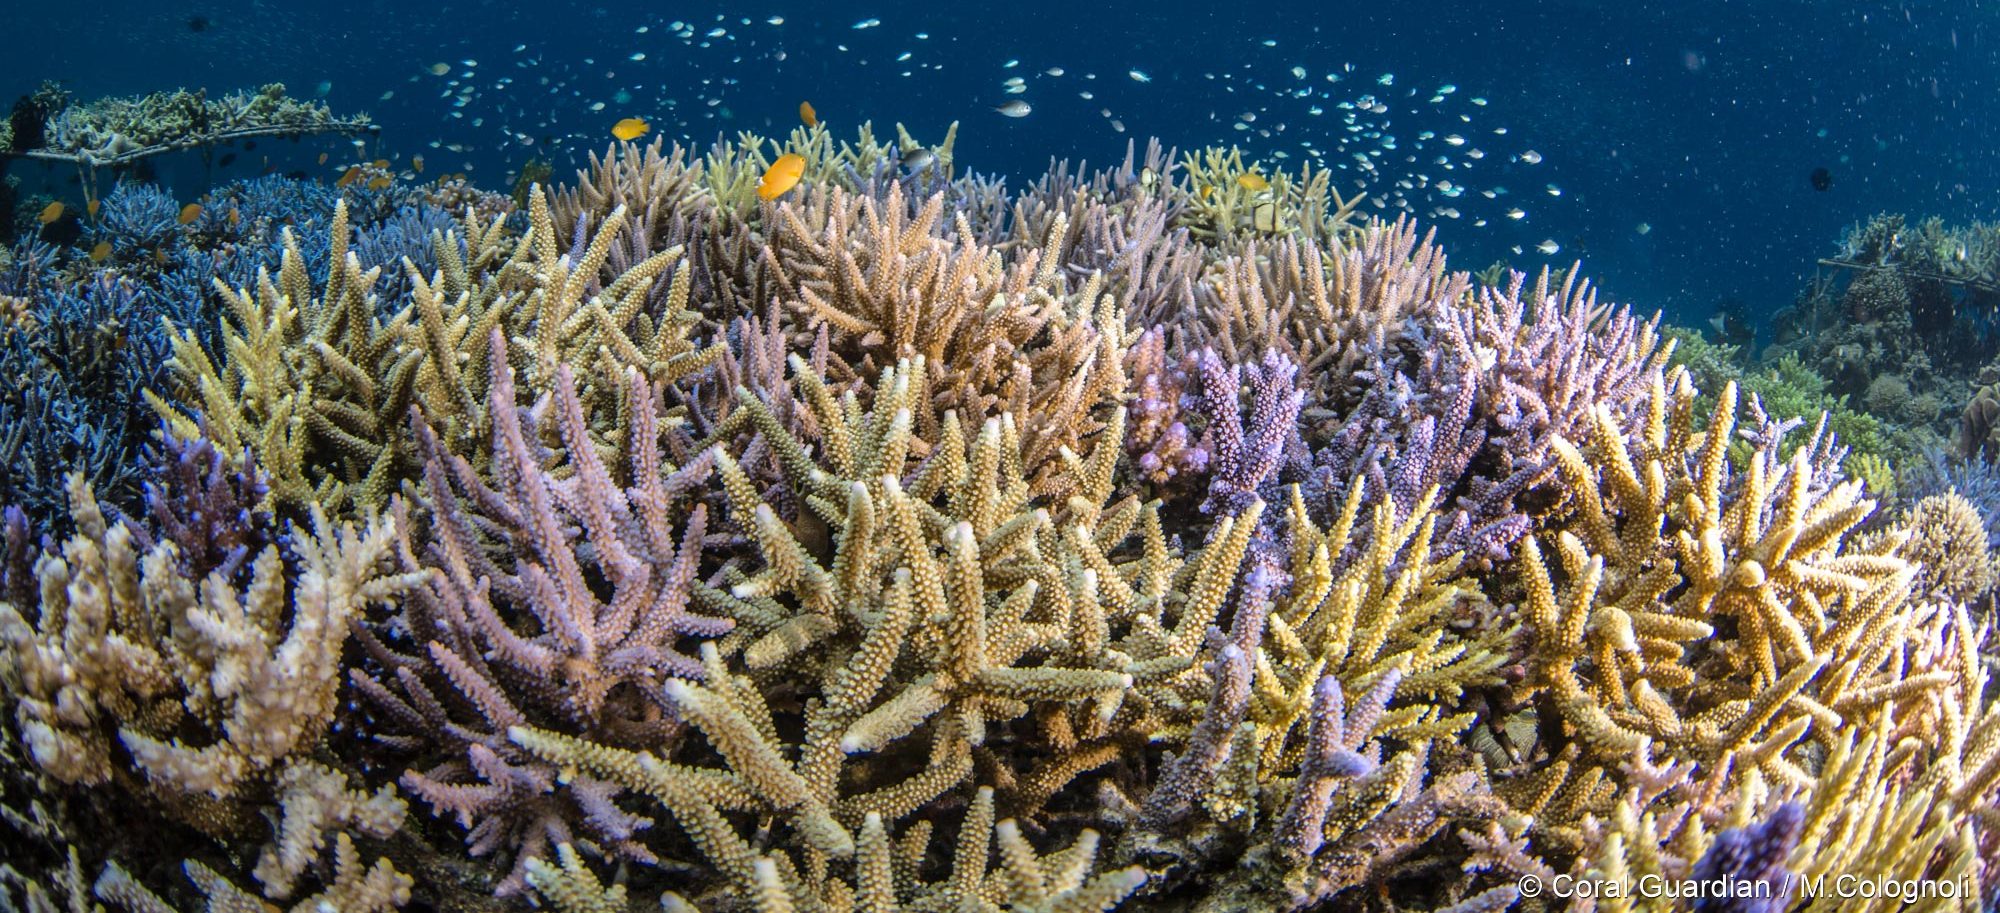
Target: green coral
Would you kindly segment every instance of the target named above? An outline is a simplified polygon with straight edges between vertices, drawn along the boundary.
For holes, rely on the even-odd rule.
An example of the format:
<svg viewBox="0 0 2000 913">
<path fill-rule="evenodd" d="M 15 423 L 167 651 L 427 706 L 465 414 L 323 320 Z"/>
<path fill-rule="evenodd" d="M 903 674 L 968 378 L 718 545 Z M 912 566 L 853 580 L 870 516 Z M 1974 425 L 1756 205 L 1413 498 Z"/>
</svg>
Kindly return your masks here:
<svg viewBox="0 0 2000 913">
<path fill-rule="evenodd" d="M 1718 390 L 1733 381 L 1747 398 L 1754 395 L 1768 414 L 1776 418 L 1804 418 L 1810 421 L 1825 413 L 1828 427 L 1850 451 L 1850 460 L 1865 456 L 1896 463 L 1914 452 L 1919 431 L 1902 428 L 1870 412 L 1854 409 L 1847 397 L 1829 392 L 1830 382 L 1790 352 L 1752 367 L 1738 346 L 1709 342 L 1699 330 L 1674 327 L 1666 329 L 1663 334 L 1677 342 L 1672 363 L 1687 367 L 1698 390 Z M 1702 415 L 1713 407 L 1712 395 L 1704 392 L 1695 409 Z M 1903 387 L 1905 401 L 1909 399 L 1907 385 Z"/>
</svg>

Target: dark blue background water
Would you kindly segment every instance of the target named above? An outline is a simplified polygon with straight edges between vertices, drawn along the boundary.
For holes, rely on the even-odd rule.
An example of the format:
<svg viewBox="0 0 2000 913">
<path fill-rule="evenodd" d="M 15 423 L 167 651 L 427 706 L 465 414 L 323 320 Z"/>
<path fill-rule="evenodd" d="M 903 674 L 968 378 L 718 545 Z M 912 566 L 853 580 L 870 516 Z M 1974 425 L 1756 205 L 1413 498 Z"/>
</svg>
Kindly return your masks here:
<svg viewBox="0 0 2000 913">
<path fill-rule="evenodd" d="M 1473 126 L 1508 128 L 1469 186 L 1506 183 L 1531 214 L 1519 223 L 1496 217 L 1507 201 L 1464 200 L 1468 218 L 1437 223 L 1457 267 L 1477 269 L 1501 257 L 1522 265 L 1583 259 L 1585 271 L 1617 298 L 1691 323 L 1730 297 L 1763 314 L 1787 304 L 1848 223 L 1883 209 L 1962 220 L 1992 216 L 2000 175 L 1992 150 L 2000 146 L 2000 11 L 1950 4 L 1747 2 L 1627 3 L 1467 2 L 1281 5 L 1152 3 L 1114 11 L 1054 3 L 539 4 L 508 10 L 467 3 L 366 3 L 335 11 L 303 0 L 70 4 L 8 0 L 0 15 L 10 46 L 0 60 L 0 92 L 9 97 L 60 77 L 81 97 L 183 86 L 228 89 L 281 80 L 302 96 L 330 80 L 326 100 L 337 110 L 368 110 L 384 126 L 384 148 L 504 188 L 509 170 L 568 130 L 601 149 L 616 118 L 639 115 L 705 143 L 723 130 L 789 131 L 800 99 L 811 99 L 830 126 L 902 121 L 927 140 L 960 119 L 959 165 L 1027 179 L 1057 156 L 1105 164 L 1123 156 L 1127 139 L 1155 135 L 1181 148 L 1246 139 L 1265 151 L 1281 145 L 1227 129 L 1234 111 L 1271 102 L 1243 82 L 1282 86 L 1295 64 L 1317 74 L 1352 62 L 1356 72 L 1337 92 L 1361 91 L 1385 70 L 1425 94 L 1442 82 L 1490 100 Z M 477 58 L 478 83 L 517 78 L 455 109 L 424 66 Z M 1303 116 L 1303 102 L 1268 108 L 1258 127 L 1284 122 L 1283 149 L 1315 136 L 1324 147 L 1339 122 Z M 1003 77 L 1028 76 L 1034 115 L 1013 121 L 992 113 Z M 704 33 L 722 12 L 732 36 L 701 49 L 668 34 L 663 23 L 683 19 Z M 584 105 L 628 86 L 636 100 L 592 114 Z M 550 72 L 582 95 L 550 94 L 534 80 Z M 557 177 L 567 178 L 581 147 L 556 149 Z M 1530 148 L 1547 158 L 1532 169 L 1498 154 Z M 1823 165 L 1835 178 L 1831 191 L 1815 192 L 1807 174 Z M 1203 73 L 1239 73 L 1234 96 Z M 1098 109 L 1111 108 L 1131 132 L 1114 134 Z M 1532 250 L 1545 237 L 1564 247 L 1550 259 Z M 427 148 L 432 140 L 468 146 L 461 156 Z M 500 127 L 542 138 L 526 148 Z M 1049 65 L 1067 69 L 1061 81 L 1037 75 Z M 1152 75 L 1148 85 L 1124 77 L 1134 67 Z M 1560 200 L 1541 194 L 1545 181 L 1563 187 Z M 883 24 L 859 32 L 850 26 L 871 16 Z M 1485 229 L 1469 225 L 1474 210 L 1492 219 Z M 897 75 L 917 62 L 941 67 Z"/>
</svg>

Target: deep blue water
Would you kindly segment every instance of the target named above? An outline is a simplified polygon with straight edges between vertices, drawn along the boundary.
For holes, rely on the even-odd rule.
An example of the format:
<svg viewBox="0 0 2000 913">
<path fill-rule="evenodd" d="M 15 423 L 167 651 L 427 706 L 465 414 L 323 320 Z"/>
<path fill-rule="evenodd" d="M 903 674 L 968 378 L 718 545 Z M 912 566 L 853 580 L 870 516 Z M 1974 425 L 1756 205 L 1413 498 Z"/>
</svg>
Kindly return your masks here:
<svg viewBox="0 0 2000 913">
<path fill-rule="evenodd" d="M 1965 3 L 1698 2 L 1651 4 L 1553 2 L 1143 5 L 1114 10 L 1055 3 L 538 4 L 496 9 L 480 4 L 361 3 L 339 10 L 303 0 L 64 4 L 11 1 L 0 7 L 0 33 L 13 38 L 0 61 L 0 94 L 9 99 L 53 77 L 83 97 L 185 86 L 221 91 L 275 81 L 344 110 L 368 110 L 384 128 L 380 154 L 426 161 L 501 189 L 525 158 L 546 156 L 566 179 L 586 149 L 603 149 L 614 121 L 632 115 L 702 144 L 742 128 L 781 136 L 808 98 L 831 127 L 904 122 L 925 141 L 960 120 L 958 165 L 1026 181 L 1056 157 L 1108 164 L 1149 134 L 1183 150 L 1233 141 L 1287 168 L 1349 136 L 1344 162 L 1373 142 L 1346 132 L 1337 103 L 1372 94 L 1390 113 L 1365 117 L 1397 146 L 1378 155 L 1381 190 L 1405 174 L 1466 188 L 1460 197 L 1406 192 L 1415 213 L 1437 227 L 1458 268 L 1476 269 L 1502 257 L 1521 267 L 1582 259 L 1585 271 L 1616 299 L 1693 323 L 1730 297 L 1763 314 L 1787 304 L 1848 223 L 1885 209 L 1958 221 L 1993 217 L 2000 180 L 2000 9 Z M 239 170 L 308 168 L 330 143 L 265 146 L 239 158 Z M 1008 120 L 990 109 L 1010 97 L 1031 102 L 1031 116 Z M 1828 168 L 1834 186 L 1820 193 L 1807 180 L 1814 167 Z M 1017 75 L 1028 91 L 1004 95 L 1003 80 Z M 1553 257 L 1534 250 L 1544 240 L 1561 246 Z"/>
</svg>

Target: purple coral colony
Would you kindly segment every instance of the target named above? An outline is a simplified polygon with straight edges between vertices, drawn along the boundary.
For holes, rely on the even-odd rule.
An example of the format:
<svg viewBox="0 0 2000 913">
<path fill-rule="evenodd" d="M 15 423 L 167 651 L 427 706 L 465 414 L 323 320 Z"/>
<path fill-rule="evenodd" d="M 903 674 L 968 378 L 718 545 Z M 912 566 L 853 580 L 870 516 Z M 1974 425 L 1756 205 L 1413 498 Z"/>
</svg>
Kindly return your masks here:
<svg viewBox="0 0 2000 913">
<path fill-rule="evenodd" d="M 0 910 L 950 911 L 1795 909 L 1822 875 L 1942 887 L 1926 909 L 1980 909 L 2000 886 L 2000 708 L 1988 689 L 2000 380 L 1937 314 L 1990 289 L 1995 230 L 1879 218 L 1857 228 L 1763 354 L 1603 303 L 1576 272 L 1453 271 L 1420 224 L 1362 219 L 1320 171 L 1265 170 L 1232 152 L 1134 147 L 1108 171 L 1055 170 L 1019 191 L 955 168 L 952 140 L 847 138 L 815 125 L 693 152 L 661 142 L 618 142 L 572 178 L 501 193 L 367 163 L 333 183 L 273 176 L 215 186 L 191 206 L 130 175 L 76 203 L 10 197 L 0 309 Z M 91 107 L 45 93 L 17 105 L 10 148 L 102 165 L 177 142 L 136 129 L 186 112 L 184 131 L 363 130 L 274 89 L 216 100 L 186 93 Z M 1751 896 L 1643 897 L 1642 884 L 1749 885 Z M 1537 889 L 1566 879 L 1598 887 L 1580 901 Z"/>
</svg>

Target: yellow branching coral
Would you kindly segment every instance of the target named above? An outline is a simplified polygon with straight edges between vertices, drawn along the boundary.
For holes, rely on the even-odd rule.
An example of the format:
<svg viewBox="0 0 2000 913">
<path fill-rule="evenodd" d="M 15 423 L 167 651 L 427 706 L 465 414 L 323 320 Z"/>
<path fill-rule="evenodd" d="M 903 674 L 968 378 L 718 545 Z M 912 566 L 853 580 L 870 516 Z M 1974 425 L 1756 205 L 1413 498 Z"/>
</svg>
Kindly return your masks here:
<svg viewBox="0 0 2000 913">
<path fill-rule="evenodd" d="M 561 913 L 625 913 L 627 906 L 625 886 L 617 884 L 607 889 L 584 864 L 572 844 L 564 843 L 556 847 L 557 864 L 552 865 L 546 860 L 535 858 L 527 863 L 527 882 Z"/>
<path fill-rule="evenodd" d="M 1295 490 L 1285 525 L 1290 547 L 1276 556 L 1267 548 L 1253 555 L 1235 595 L 1228 633 L 1209 633 L 1209 661 L 1177 678 L 1175 698 L 1159 701 L 1167 725 L 1154 736 L 1177 747 L 1131 821 L 1121 853 L 1159 870 L 1170 888 L 1181 871 L 1239 870 L 1196 905 L 1201 911 L 1280 903 L 1299 909 L 1383 877 L 1397 860 L 1449 826 L 1499 809 L 1480 775 L 1449 746 L 1473 715 L 1452 712 L 1468 690 L 1497 685 L 1514 631 L 1492 620 L 1482 597 L 1458 574 L 1459 558 L 1435 559 L 1428 550 L 1435 513 L 1424 509 L 1402 518 L 1391 503 L 1378 504 L 1363 524 L 1358 485 L 1331 528 L 1316 527 Z M 1241 852 L 1244 858 L 1232 866 L 1221 855 Z"/>
<path fill-rule="evenodd" d="M 1624 894 L 1614 909 L 1663 912 L 1684 907 L 1673 898 L 1648 896 L 1641 884 L 1691 878 L 1762 879 L 1761 889 L 1784 904 L 1839 896 L 1842 909 L 1901 911 L 1913 903 L 1932 910 L 1980 910 L 1988 874 L 1971 815 L 1991 814 L 1991 802 L 1953 790 L 1948 773 L 1966 759 L 1911 750 L 1911 740 L 1895 741 L 1885 716 L 1873 725 L 1843 728 L 1812 779 L 1790 798 L 1764 792 L 1761 777 L 1747 778 L 1725 811 L 1708 810 L 1671 787 L 1671 778 L 1627 793 L 1603 820 L 1590 819 L 1583 828 L 1586 847 L 1573 873 L 1607 886 L 1605 892 Z M 1883 891 L 1855 892 L 1853 885 L 1892 883 L 1913 893 L 1894 897 Z M 1725 848 L 1722 835 L 1732 831 L 1755 835 Z"/>
<path fill-rule="evenodd" d="M 345 204 L 335 210 L 329 280 L 316 289 L 290 234 L 277 277 L 260 274 L 257 290 L 220 288 L 230 308 L 221 363 L 210 357 L 191 328 L 174 331 L 174 399 L 148 394 L 174 434 L 192 437 L 205 427 L 224 452 L 250 451 L 271 476 L 271 499 L 280 505 L 379 508 L 420 463 L 403 428 L 412 404 L 435 416 L 446 442 L 463 450 L 483 434 L 489 334 L 497 330 L 525 352 L 530 380 L 545 388 L 559 364 L 606 370 L 614 377 L 631 367 L 656 382 L 674 383 L 718 360 L 722 346 L 699 348 L 687 338 L 697 319 L 689 308 L 692 278 L 677 246 L 625 263 L 621 239 L 635 231 L 622 207 L 610 213 L 573 259 L 567 230 L 557 229 L 546 193 L 537 191 L 529 203 L 529 233 L 511 243 L 499 223 L 469 227 L 465 254 L 454 235 L 433 236 L 441 266 L 428 278 L 411 269 L 412 300 L 384 320 L 372 292 L 378 270 L 363 271 L 348 247 Z M 586 389 L 585 410 L 600 424 L 616 413 L 616 390 Z"/>
<path fill-rule="evenodd" d="M 1437 516 L 1428 506 L 1401 517 L 1392 503 L 1375 504 L 1365 530 L 1361 520 L 1362 486 L 1356 485 L 1329 529 L 1315 525 L 1295 489 L 1289 509 L 1291 590 L 1272 610 L 1258 673 L 1258 696 L 1272 711 L 1297 713 L 1303 710 L 1302 694 L 1320 674 L 1333 673 L 1349 683 L 1375 680 L 1392 668 L 1404 670 L 1402 693 L 1453 701 L 1467 689 L 1498 683 L 1497 670 L 1508 660 L 1513 629 L 1487 620 L 1491 609 L 1460 572 L 1460 557 L 1435 558 L 1429 549 Z M 1439 717 L 1431 707 L 1421 714 L 1394 713 L 1379 731 L 1404 737 L 1440 737 L 1460 730 L 1467 720 Z M 1285 729 L 1274 718 L 1265 735 L 1282 735 Z"/>
<path fill-rule="evenodd" d="M 599 365 L 614 369 L 606 376 L 616 376 L 629 366 L 655 382 L 674 383 L 712 363 L 723 351 L 719 345 L 698 350 L 685 336 L 696 321 L 689 310 L 690 275 L 684 262 L 676 272 L 663 308 L 648 314 L 653 287 L 683 258 L 680 248 L 669 248 L 628 266 L 606 283 L 602 275 L 620 236 L 630 229 L 627 210 L 618 206 L 603 221 L 579 255 L 568 250 L 569 231 L 557 229 L 546 192 L 536 192 L 529 204 L 530 229 L 518 256 L 533 284 L 524 301 L 523 323 L 531 327 L 529 382 L 545 389 L 560 365 L 586 366 Z M 586 408 L 596 397 L 586 397 Z"/>
<path fill-rule="evenodd" d="M 1279 170 L 1266 175 L 1258 166 L 1244 163 L 1242 149 L 1211 147 L 1187 155 L 1181 164 L 1185 176 L 1173 189 L 1186 206 L 1179 222 L 1197 237 L 1227 245 L 1250 237 L 1293 234 L 1325 247 L 1339 246 L 1359 232 L 1354 213 L 1364 198 L 1363 193 L 1344 198 L 1331 184 L 1332 172 L 1306 164 L 1297 176 Z"/>
<path fill-rule="evenodd" d="M 227 799 L 289 758 L 310 748 L 332 719 L 340 681 L 339 666 L 350 618 L 405 586 L 405 578 L 378 572 L 393 537 L 393 525 L 383 520 L 357 530 L 317 517 L 313 529 L 299 529 L 291 541 L 292 564 L 272 545 L 255 559 L 247 588 L 240 591 L 221 572 L 193 581 L 179 574 L 173 544 L 141 551 L 128 524 L 107 522 L 87 486 L 73 479 L 70 498 L 78 532 L 37 568 L 42 590 L 41 610 L 31 623 L 20 608 L 0 603 L 0 675 L 17 698 L 16 728 L 38 766 L 63 782 L 93 784 L 116 780 L 136 790 L 131 773 L 143 773 L 160 800 L 203 825 L 231 826 L 209 800 Z"/>
<path fill-rule="evenodd" d="M 1950 631 L 1949 614 L 1909 598 L 1915 572 L 1902 558 L 1843 547 L 1843 537 L 1873 509 L 1856 481 L 1833 483 L 1823 446 L 1807 446 L 1783 461 L 1774 424 L 1747 432 L 1753 453 L 1742 471 L 1733 470 L 1726 451 L 1735 430 L 1735 389 L 1725 388 L 1704 434 L 1695 433 L 1694 391 L 1681 370 L 1669 382 L 1656 376 L 1640 431 L 1628 439 L 1607 412 L 1598 409 L 1587 452 L 1560 440 L 1554 450 L 1578 513 L 1571 529 L 1555 536 L 1555 562 L 1533 541 L 1523 547 L 1524 612 L 1533 634 L 1529 683 L 1544 734 L 1560 731 L 1558 742 L 1542 745 L 1546 765 L 1509 789 L 1522 809 L 1542 817 L 1541 832 L 1558 846 L 1574 845 L 1581 814 L 1607 811 L 1609 798 L 1634 780 L 1629 757 L 1648 752 L 1646 763 L 1685 768 L 1697 808 L 1720 807 L 1734 782 L 1753 774 L 1775 787 L 1809 788 L 1825 755 L 1852 739 L 1851 731 L 1886 724 L 1904 752 L 1937 750 L 1975 665 L 1953 651 L 1925 646 L 1931 630 L 1946 643 L 1971 635 Z"/>
<path fill-rule="evenodd" d="M 338 507 L 350 501 L 378 507 L 393 489 L 394 424 L 410 400 L 421 351 L 401 346 L 407 315 L 385 324 L 376 317 L 372 288 L 380 270 L 364 271 L 347 246 L 347 215 L 343 202 L 333 216 L 330 277 L 322 288 L 314 288 L 295 238 L 286 230 L 284 255 L 276 278 L 260 271 L 256 290 L 217 286 L 231 311 L 222 328 L 224 361 L 216 365 L 192 328 L 172 328 L 174 357 L 169 363 L 182 405 L 149 393 L 152 403 L 174 433 L 188 439 L 206 430 L 228 453 L 250 450 L 270 474 L 273 501 L 298 508 L 311 501 Z"/>
<path fill-rule="evenodd" d="M 324 286 L 315 287 L 293 235 L 286 229 L 283 256 L 276 278 L 261 270 L 255 291 L 217 284 L 231 315 L 222 326 L 224 362 L 217 366 L 192 328 L 171 328 L 174 355 L 169 364 L 185 408 L 151 393 L 147 394 L 173 434 L 192 440 L 205 430 L 226 453 L 252 452 L 270 475 L 271 498 L 295 509 L 312 502 L 338 509 L 350 502 L 379 508 L 394 489 L 393 475 L 400 455 L 395 428 L 411 400 L 422 350 L 401 345 L 409 319 L 408 311 L 385 323 L 376 316 L 372 290 L 380 269 L 364 270 L 348 247 L 349 231 L 345 201 L 337 205 L 331 226 L 330 271 Z"/>
</svg>

